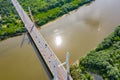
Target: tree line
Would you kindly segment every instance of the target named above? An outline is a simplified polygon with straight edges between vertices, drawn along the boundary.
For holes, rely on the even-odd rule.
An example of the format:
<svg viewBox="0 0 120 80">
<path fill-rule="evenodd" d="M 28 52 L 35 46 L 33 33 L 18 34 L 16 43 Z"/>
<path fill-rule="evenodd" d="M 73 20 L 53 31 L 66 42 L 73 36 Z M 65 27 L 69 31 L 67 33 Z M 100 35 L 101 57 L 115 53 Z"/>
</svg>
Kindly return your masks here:
<svg viewBox="0 0 120 80">
<path fill-rule="evenodd" d="M 28 11 L 28 6 L 32 8 L 31 9 L 33 16 L 35 20 L 35 22 L 39 27 L 50 21 L 55 19 L 60 16 L 62 16 L 62 15 L 67 13 L 72 10 L 76 9 L 80 6 L 86 3 L 89 3 L 94 0 L 18 0 L 26 12 L 29 14 Z M 4 38 L 16 35 L 18 35 L 24 32 L 25 30 L 24 26 L 14 7 L 11 2 L 11 0 L 0 0 L 0 40 L 4 39 Z"/>
<path fill-rule="evenodd" d="M 113 33 L 112 33 L 99 44 L 96 49 L 93 50 L 88 53 L 86 57 L 85 55 L 85 57 L 80 59 L 79 63 L 79 67 L 78 68 L 82 71 L 80 72 L 85 71 L 90 75 L 88 72 L 90 72 L 98 74 L 102 76 L 104 80 L 120 80 L 120 26 L 118 26 Z M 76 76 L 81 76 L 79 75 L 78 75 L 75 73 L 71 75 Z M 72 72 L 74 69 L 74 71 L 78 70 L 74 68 L 70 71 Z M 78 79 L 74 78 L 76 79 L 74 80 L 80 80 Z M 80 73 L 83 74 L 85 73 Z M 88 77 L 87 79 L 89 80 Z"/>
</svg>

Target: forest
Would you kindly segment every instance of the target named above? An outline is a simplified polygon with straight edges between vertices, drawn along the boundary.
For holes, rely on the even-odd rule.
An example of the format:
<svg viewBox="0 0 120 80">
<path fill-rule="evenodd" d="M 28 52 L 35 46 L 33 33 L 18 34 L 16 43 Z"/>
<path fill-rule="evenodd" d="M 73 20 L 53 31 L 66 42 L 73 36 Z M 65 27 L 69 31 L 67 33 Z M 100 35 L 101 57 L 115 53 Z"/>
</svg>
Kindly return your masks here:
<svg viewBox="0 0 120 80">
<path fill-rule="evenodd" d="M 74 65 L 71 66 L 71 74 L 74 80 L 94 80 L 93 75 L 92 77 L 90 73 L 93 73 L 98 74 L 102 76 L 103 80 L 120 80 L 120 26 L 118 26 L 113 33 L 112 33 L 99 44 L 95 49 L 91 51 L 84 57 L 80 59 L 78 64 Z"/>
<path fill-rule="evenodd" d="M 64 14 L 66 14 L 71 11 L 78 8 L 79 7 L 83 5 L 91 2 L 95 0 L 18 0 L 28 15 L 29 15 L 28 11 L 28 7 L 30 7 L 35 21 L 35 25 L 36 23 L 39 27 L 49 22 L 50 21 L 55 19 L 63 15 Z M 26 31 L 23 24 L 14 7 L 11 2 L 11 0 L 0 0 L 0 40 L 2 40 L 8 37 L 12 37 L 18 35 L 19 35 Z"/>
</svg>

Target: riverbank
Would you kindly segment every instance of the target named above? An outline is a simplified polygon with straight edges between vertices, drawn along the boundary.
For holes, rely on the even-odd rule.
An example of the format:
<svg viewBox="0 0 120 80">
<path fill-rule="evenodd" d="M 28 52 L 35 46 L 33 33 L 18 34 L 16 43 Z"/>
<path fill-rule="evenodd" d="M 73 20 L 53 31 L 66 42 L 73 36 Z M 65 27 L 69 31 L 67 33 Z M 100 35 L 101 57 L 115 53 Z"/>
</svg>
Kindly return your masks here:
<svg viewBox="0 0 120 80">
<path fill-rule="evenodd" d="M 71 65 L 71 74 L 74 80 L 84 80 L 82 79 L 94 80 L 89 72 L 90 72 L 101 75 L 104 80 L 119 80 L 120 78 L 120 26 L 118 26 L 113 33 L 106 38 L 93 50 L 89 52 L 88 53 L 85 57 L 81 58 L 78 63 L 73 65 L 72 67 Z"/>
<path fill-rule="evenodd" d="M 82 1 L 82 0 L 81 1 L 77 0 L 71 1 L 72 0 L 68 1 L 67 1 L 63 3 L 64 2 L 55 1 L 57 2 L 43 2 L 46 4 L 39 6 L 35 6 L 39 3 L 33 3 L 32 5 L 32 2 L 26 1 L 24 3 L 20 0 L 19 1 L 27 13 L 28 9 L 27 11 L 27 6 L 32 6 L 31 8 L 35 21 L 36 24 L 41 27 L 43 25 L 53 20 L 55 20 L 55 19 L 76 9 L 83 5 L 90 3 L 95 0 L 86 0 Z M 18 15 L 17 14 L 17 13 L 11 3 L 10 0 L 5 1 L 3 0 L 4 1 L 1 0 L 0 4 L 2 8 L 1 10 L 0 27 L 0 40 L 3 40 L 7 38 L 15 36 L 20 35 L 24 32 L 25 32 L 25 30 L 23 26 L 23 24 Z M 10 6 L 9 8 L 6 6 Z M 35 1 L 39 2 L 37 0 Z"/>
</svg>

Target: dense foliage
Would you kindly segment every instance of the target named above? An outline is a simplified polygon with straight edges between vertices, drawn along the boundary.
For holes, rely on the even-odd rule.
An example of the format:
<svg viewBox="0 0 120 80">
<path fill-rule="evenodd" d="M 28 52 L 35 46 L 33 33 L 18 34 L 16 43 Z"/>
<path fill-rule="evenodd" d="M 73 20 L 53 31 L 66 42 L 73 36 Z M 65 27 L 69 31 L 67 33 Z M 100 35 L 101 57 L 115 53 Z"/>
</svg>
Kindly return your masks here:
<svg viewBox="0 0 120 80">
<path fill-rule="evenodd" d="M 22 32 L 24 32 L 24 28 L 22 23 L 21 25 L 21 21 L 16 12 L 14 7 L 12 5 L 10 1 L 11 0 L 0 0 L 0 40 L 5 38 L 9 36 L 7 35 L 12 36 L 17 35 L 21 33 Z"/>
<path fill-rule="evenodd" d="M 31 10 L 35 20 L 35 23 L 39 26 L 40 26 L 52 20 L 53 20 L 58 17 L 63 15 L 64 14 L 65 14 L 72 10 L 76 9 L 80 6 L 84 4 L 89 3 L 94 0 L 18 0 L 26 12 L 28 13 L 28 6 L 31 7 Z M 24 27 L 23 26 L 22 22 L 17 14 L 17 13 L 14 7 L 11 2 L 11 0 L 0 0 L 0 40 L 3 39 L 8 36 L 12 36 L 16 35 L 25 31 Z"/>
<path fill-rule="evenodd" d="M 96 49 L 89 52 L 87 56 L 81 59 L 79 63 L 79 67 L 81 70 L 81 67 L 83 67 L 85 71 L 90 72 L 97 73 L 95 74 L 100 74 L 103 78 L 105 80 L 120 80 L 120 26 L 118 26 L 112 34 L 108 37 L 103 40 L 101 44 L 98 45 Z M 72 68 L 72 72 L 73 70 L 77 71 L 75 68 L 73 69 Z M 75 80 L 79 80 L 77 79 L 75 78 Z M 73 73 L 76 75 L 78 74 Z"/>
<path fill-rule="evenodd" d="M 74 80 L 93 80 L 93 77 L 86 71 L 84 67 L 78 64 L 74 64 L 76 65 L 72 65 L 70 69 L 71 75 L 73 79 Z"/>
</svg>

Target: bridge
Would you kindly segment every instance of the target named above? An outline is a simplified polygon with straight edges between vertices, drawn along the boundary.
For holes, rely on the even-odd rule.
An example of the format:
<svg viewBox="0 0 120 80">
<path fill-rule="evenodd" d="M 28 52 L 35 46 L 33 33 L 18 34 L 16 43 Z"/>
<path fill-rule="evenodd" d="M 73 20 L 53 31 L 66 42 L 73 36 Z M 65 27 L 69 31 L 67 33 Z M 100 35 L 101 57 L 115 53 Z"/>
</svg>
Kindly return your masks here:
<svg viewBox="0 0 120 80">
<path fill-rule="evenodd" d="M 52 75 L 54 80 L 73 80 L 69 73 L 69 67 L 66 69 L 68 70 L 66 70 L 60 61 L 50 47 L 43 37 L 40 32 L 36 27 L 35 25 L 29 17 L 25 12 L 17 0 L 11 0 L 11 2 L 12 2 L 20 17 L 24 24 L 27 31 L 29 35 L 36 47 L 39 53 L 39 54 L 42 58 L 45 63 L 49 69 L 49 70 Z"/>
</svg>

